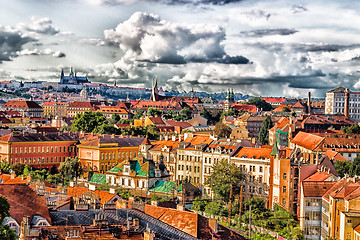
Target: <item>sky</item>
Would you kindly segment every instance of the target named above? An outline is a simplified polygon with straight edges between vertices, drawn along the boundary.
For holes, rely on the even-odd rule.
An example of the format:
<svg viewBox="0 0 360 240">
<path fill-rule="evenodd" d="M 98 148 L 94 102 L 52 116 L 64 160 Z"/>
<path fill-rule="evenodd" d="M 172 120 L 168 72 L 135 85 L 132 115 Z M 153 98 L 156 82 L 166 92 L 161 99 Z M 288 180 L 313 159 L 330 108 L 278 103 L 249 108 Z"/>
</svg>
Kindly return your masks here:
<svg viewBox="0 0 360 240">
<path fill-rule="evenodd" d="M 309 91 L 315 97 L 325 97 L 326 92 L 341 85 L 355 91 L 360 91 L 360 1 L 345 0 L 341 1 L 327 0 L 298 1 L 292 0 L 112 0 L 0 0 L 0 80 L 44 81 L 53 82 L 59 81 L 61 69 L 68 75 L 70 67 L 74 68 L 78 75 L 87 75 L 92 82 L 99 82 L 111 85 L 116 81 L 117 86 L 144 87 L 150 88 L 153 77 L 158 77 L 158 85 L 167 90 L 191 91 L 221 92 L 231 88 L 240 93 L 265 96 L 305 97 Z"/>
</svg>

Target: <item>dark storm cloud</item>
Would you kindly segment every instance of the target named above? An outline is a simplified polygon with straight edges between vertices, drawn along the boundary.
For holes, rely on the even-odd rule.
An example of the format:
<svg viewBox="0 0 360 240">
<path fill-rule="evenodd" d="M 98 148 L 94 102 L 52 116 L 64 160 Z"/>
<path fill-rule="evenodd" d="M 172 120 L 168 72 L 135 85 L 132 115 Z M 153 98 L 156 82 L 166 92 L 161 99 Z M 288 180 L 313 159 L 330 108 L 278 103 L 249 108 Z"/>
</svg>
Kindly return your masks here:
<svg viewBox="0 0 360 240">
<path fill-rule="evenodd" d="M 241 36 L 248 37 L 260 38 L 265 36 L 278 35 L 284 36 L 289 35 L 291 35 L 297 33 L 298 31 L 294 29 L 280 28 L 282 29 L 263 29 L 251 31 L 244 31 L 240 32 Z"/>
<path fill-rule="evenodd" d="M 211 62 L 227 64 L 246 64 L 250 61 L 242 56 L 230 56 L 226 54 L 223 43 L 225 39 L 225 29 L 221 27 L 212 25 L 190 25 L 190 26 L 172 23 L 162 20 L 156 15 L 140 12 L 136 12 L 129 19 L 119 24 L 115 29 L 105 30 L 105 42 L 112 45 L 117 44 L 125 54 L 123 58 L 128 60 L 154 63 L 171 64 L 184 64 L 194 62 L 202 62 L 207 63 Z"/>
<path fill-rule="evenodd" d="M 35 40 L 29 37 L 24 37 L 21 32 L 18 31 L 14 29 L 2 26 L 0 26 L 0 63 L 3 61 L 11 61 L 12 58 L 17 56 L 17 52 L 22 50 L 23 45 L 27 43 Z"/>
</svg>

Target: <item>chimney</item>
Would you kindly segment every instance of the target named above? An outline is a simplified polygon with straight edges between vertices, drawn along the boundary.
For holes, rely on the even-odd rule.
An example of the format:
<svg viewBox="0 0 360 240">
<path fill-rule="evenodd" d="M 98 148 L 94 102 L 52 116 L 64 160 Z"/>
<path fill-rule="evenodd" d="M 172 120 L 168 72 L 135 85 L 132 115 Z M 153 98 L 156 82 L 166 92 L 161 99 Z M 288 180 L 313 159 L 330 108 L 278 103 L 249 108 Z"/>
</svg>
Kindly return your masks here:
<svg viewBox="0 0 360 240">
<path fill-rule="evenodd" d="M 183 137 L 179 136 L 179 142 L 181 142 L 182 138 Z"/>
<path fill-rule="evenodd" d="M 181 211 L 185 211 L 185 207 L 181 204 L 178 204 L 177 206 L 177 210 Z"/>
<path fill-rule="evenodd" d="M 308 92 L 308 97 L 307 104 L 308 110 L 307 110 L 309 115 L 310 113 L 311 115 L 311 92 Z"/>
<path fill-rule="evenodd" d="M 165 135 L 165 141 L 169 141 L 167 140 L 169 139 L 167 135 Z"/>
<path fill-rule="evenodd" d="M 12 170 L 10 171 L 11 179 L 15 179 L 16 178 L 16 174 L 15 171 Z"/>
<path fill-rule="evenodd" d="M 344 111 L 344 115 L 347 117 L 349 117 L 349 94 L 350 96 L 349 92 L 349 89 L 346 89 L 345 92 L 345 98 Z"/>
<path fill-rule="evenodd" d="M 174 134 L 172 137 L 172 141 L 176 141 L 176 136 Z"/>
<path fill-rule="evenodd" d="M 111 195 L 112 194 L 115 194 L 116 193 L 116 189 L 112 188 L 111 187 L 109 191 Z"/>
</svg>

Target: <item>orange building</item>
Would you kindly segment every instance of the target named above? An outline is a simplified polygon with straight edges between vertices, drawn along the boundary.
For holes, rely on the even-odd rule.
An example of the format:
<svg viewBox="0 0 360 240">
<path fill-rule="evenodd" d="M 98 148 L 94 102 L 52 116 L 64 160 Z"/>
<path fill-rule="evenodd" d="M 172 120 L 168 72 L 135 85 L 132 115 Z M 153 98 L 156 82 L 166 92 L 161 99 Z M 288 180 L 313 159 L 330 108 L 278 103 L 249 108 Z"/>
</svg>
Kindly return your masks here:
<svg viewBox="0 0 360 240">
<path fill-rule="evenodd" d="M 139 147 L 144 140 L 144 137 L 132 137 L 130 138 L 111 135 L 99 135 L 95 136 L 91 135 L 93 136 L 89 136 L 78 145 L 78 156 L 84 169 L 103 173 L 109 170 L 116 165 L 128 159 L 132 159 L 137 156 L 139 151 Z"/>
<path fill-rule="evenodd" d="M 43 168 L 51 168 L 53 165 L 57 166 L 68 157 L 76 157 L 76 146 L 77 140 L 67 134 L 62 133 L 60 134 L 30 134 L 13 132 L 13 133 L 0 137 L 0 162 L 5 161 L 10 164 L 19 163 L 23 163 L 36 168 L 42 167 Z"/>
</svg>

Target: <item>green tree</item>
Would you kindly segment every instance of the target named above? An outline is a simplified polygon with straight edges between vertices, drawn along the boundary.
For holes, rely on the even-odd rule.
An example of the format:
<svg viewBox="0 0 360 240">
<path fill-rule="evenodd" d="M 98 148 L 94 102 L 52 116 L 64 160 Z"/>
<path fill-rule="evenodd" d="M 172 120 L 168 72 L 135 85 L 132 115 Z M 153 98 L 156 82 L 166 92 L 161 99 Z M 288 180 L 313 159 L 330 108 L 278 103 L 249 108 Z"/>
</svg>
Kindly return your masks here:
<svg viewBox="0 0 360 240">
<path fill-rule="evenodd" d="M 154 125 L 148 125 L 146 128 L 146 137 L 151 140 L 155 140 L 159 138 L 160 134 L 160 132 L 158 128 Z"/>
<path fill-rule="evenodd" d="M 220 200 L 216 200 L 209 203 L 209 204 L 205 206 L 205 212 L 212 215 L 217 216 L 225 216 L 226 212 L 226 210 L 223 206 L 224 202 Z"/>
<path fill-rule="evenodd" d="M 69 125 L 65 125 L 61 127 L 60 130 L 62 132 L 67 132 L 71 131 L 71 127 Z"/>
<path fill-rule="evenodd" d="M 242 170 L 239 167 L 232 163 L 228 163 L 227 161 L 223 160 L 213 165 L 213 171 L 206 181 L 205 184 L 209 186 L 217 197 L 227 202 L 230 196 L 230 189 L 232 184 L 233 190 L 233 197 L 235 194 L 239 194 L 240 188 L 239 183 L 243 178 Z"/>
<path fill-rule="evenodd" d="M 83 131 L 86 132 L 93 132 L 96 128 L 104 123 L 107 123 L 107 120 L 105 116 L 100 112 L 86 111 L 86 112 L 78 114 L 75 117 L 72 126 L 72 131 L 77 132 Z"/>
<path fill-rule="evenodd" d="M 147 115 L 153 117 L 157 116 L 161 116 L 162 112 L 160 109 L 152 107 L 150 107 L 149 109 L 148 107 Z"/>
<path fill-rule="evenodd" d="M 28 165 L 25 165 L 23 172 L 24 177 L 25 176 L 28 176 L 30 173 L 30 169 Z"/>
<path fill-rule="evenodd" d="M 354 159 L 351 164 L 350 166 L 349 173 L 352 176 L 356 176 L 354 175 L 359 176 L 360 174 L 360 155 L 355 158 Z"/>
<path fill-rule="evenodd" d="M 199 211 L 204 212 L 205 210 L 205 208 L 208 204 L 208 200 L 206 199 L 201 199 L 200 197 L 196 197 L 191 208 L 191 209 L 195 211 Z"/>
<path fill-rule="evenodd" d="M 114 124 L 120 121 L 121 118 L 120 117 L 118 114 L 114 113 L 113 115 L 112 113 L 111 120 L 113 124 Z"/>
<path fill-rule="evenodd" d="M 11 166 L 11 170 L 12 170 L 17 174 L 15 175 L 20 175 L 22 174 L 24 170 L 25 164 L 21 163 L 16 163 L 12 165 Z"/>
<path fill-rule="evenodd" d="M 4 220 L 4 218 L 10 215 L 9 213 L 10 205 L 6 198 L 0 196 L 0 239 L 15 240 L 17 239 L 17 235 L 16 234 L 9 226 L 5 225 L 2 224 Z"/>
<path fill-rule="evenodd" d="M 205 109 L 200 112 L 200 116 L 201 116 L 207 119 L 207 120 L 211 120 L 212 118 L 212 114 L 207 110 Z"/>
<path fill-rule="evenodd" d="M 175 118 L 176 121 L 186 121 L 190 119 L 191 119 L 192 115 L 192 110 L 188 107 L 184 107 L 186 108 L 183 108 Z"/>
<path fill-rule="evenodd" d="M 273 127 L 273 124 L 270 116 L 267 116 L 263 122 L 259 133 L 259 142 L 263 145 L 268 145 L 269 143 L 269 129 Z"/>
<path fill-rule="evenodd" d="M 215 134 L 220 137 L 224 137 L 228 138 L 230 135 L 232 131 L 230 127 L 225 124 L 221 123 L 217 123 L 215 126 L 214 131 Z"/>
<path fill-rule="evenodd" d="M 133 117 L 133 119 L 140 119 L 143 115 L 144 111 L 143 113 L 143 110 L 139 109 L 137 109 Z"/>
<path fill-rule="evenodd" d="M 254 97 L 250 99 L 244 104 L 255 105 L 258 109 L 262 109 L 264 111 L 269 111 L 273 109 L 271 105 L 271 104 L 268 103 L 264 100 L 259 97 Z"/>
<path fill-rule="evenodd" d="M 7 162 L 3 161 L 0 163 L 0 170 L 5 173 L 9 173 L 10 168 L 11 170 L 11 164 L 10 166 Z"/>
<path fill-rule="evenodd" d="M 342 126 L 341 129 L 344 134 L 360 134 L 360 126 L 357 124 L 353 124 L 349 126 Z"/>
<path fill-rule="evenodd" d="M 231 108 L 227 111 L 223 111 L 220 116 L 220 119 L 222 119 L 227 116 L 238 116 L 244 113 L 246 111 L 242 110 L 240 111 L 234 108 Z"/>
<path fill-rule="evenodd" d="M 349 174 L 350 172 L 351 165 L 352 165 L 350 161 L 336 161 L 334 165 L 335 165 L 335 168 L 338 173 L 340 177 L 344 177 L 345 174 Z"/>
<path fill-rule="evenodd" d="M 62 161 L 58 169 L 61 177 L 61 181 L 66 185 L 75 177 L 76 178 L 80 176 L 82 172 L 82 169 L 81 164 L 78 158 L 78 157 L 73 158 L 69 157 L 63 162 Z"/>
</svg>

